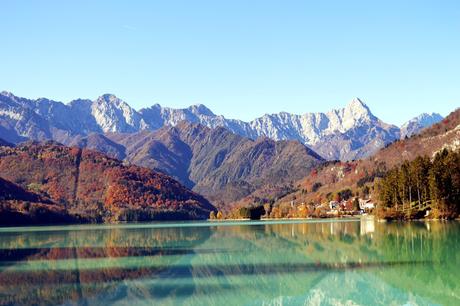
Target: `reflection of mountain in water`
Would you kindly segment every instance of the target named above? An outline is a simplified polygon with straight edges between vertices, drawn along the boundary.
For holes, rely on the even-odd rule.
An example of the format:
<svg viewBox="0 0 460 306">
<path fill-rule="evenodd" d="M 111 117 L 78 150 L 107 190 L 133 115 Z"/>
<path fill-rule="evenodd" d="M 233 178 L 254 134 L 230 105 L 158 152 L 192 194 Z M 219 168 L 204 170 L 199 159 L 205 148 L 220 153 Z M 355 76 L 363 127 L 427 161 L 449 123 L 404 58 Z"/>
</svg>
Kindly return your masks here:
<svg viewBox="0 0 460 306">
<path fill-rule="evenodd" d="M 317 304 L 326 305 L 412 304 L 423 305 L 433 303 L 451 305 L 459 303 L 460 289 L 458 284 L 459 223 L 365 224 L 358 222 L 321 222 L 316 223 L 240 226 L 141 228 L 82 231 L 23 233 L 15 235 L 0 233 L 0 304 L 26 304 L 41 300 L 42 304 L 73 303 L 95 305 L 117 304 L 130 305 L 159 303 L 167 305 L 210 305 L 214 304 L 241 305 Z"/>
<path fill-rule="evenodd" d="M 262 304 L 267 305 L 293 304 L 298 305 L 335 305 L 333 306 L 345 305 L 433 305 L 433 302 L 399 289 L 392 287 L 370 273 L 365 272 L 361 273 L 353 271 L 348 271 L 345 273 L 335 273 L 328 275 L 312 288 L 308 292 L 305 296 L 284 296 L 278 297 L 270 301 L 260 301 L 253 304 L 258 305 Z"/>
</svg>

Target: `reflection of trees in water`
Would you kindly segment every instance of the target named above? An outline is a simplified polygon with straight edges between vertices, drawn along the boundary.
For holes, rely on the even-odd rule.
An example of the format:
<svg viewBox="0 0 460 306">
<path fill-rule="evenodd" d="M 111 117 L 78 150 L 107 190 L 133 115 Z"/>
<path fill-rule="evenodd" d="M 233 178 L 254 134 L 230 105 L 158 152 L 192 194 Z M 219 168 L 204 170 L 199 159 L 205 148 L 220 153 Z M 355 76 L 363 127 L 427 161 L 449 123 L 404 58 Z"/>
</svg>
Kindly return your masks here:
<svg viewBox="0 0 460 306">
<path fill-rule="evenodd" d="M 359 222 L 321 222 L 317 223 L 177 228 L 152 228 L 122 229 L 17 234 L 0 236 L 0 262 L 4 264 L 0 276 L 0 304 L 36 302 L 41 300 L 43 304 L 63 303 L 67 300 L 80 301 L 88 299 L 92 305 L 99 297 L 103 301 L 122 301 L 150 299 L 163 302 L 180 301 L 191 303 L 216 303 L 229 302 L 236 296 L 247 301 L 265 298 L 274 298 L 281 295 L 304 296 L 311 290 L 317 290 L 336 280 L 339 275 L 348 282 L 335 290 L 346 296 L 347 290 L 359 294 L 355 287 L 357 283 L 372 279 L 375 290 L 385 287 L 402 288 L 414 294 L 447 304 L 452 304 L 460 294 L 457 284 L 460 228 L 458 223 L 422 222 L 363 225 Z M 43 260 L 70 260 L 68 270 L 14 271 L 15 263 L 10 263 L 11 258 L 28 263 Z M 82 269 L 74 259 L 107 259 L 117 262 L 126 258 L 137 258 L 147 266 L 114 267 L 109 264 L 106 268 Z M 16 245 L 23 250 L 11 251 Z M 447 292 L 450 297 L 439 296 Z"/>
<path fill-rule="evenodd" d="M 225 278 L 221 281 L 228 287 L 234 286 L 246 288 L 245 294 L 252 297 L 247 300 L 264 297 L 276 297 L 281 290 L 285 295 L 298 295 L 317 287 L 327 277 L 336 273 L 355 275 L 355 281 L 351 280 L 349 286 L 344 283 L 340 290 L 358 290 L 353 287 L 360 277 L 353 274 L 379 276 L 372 281 L 380 281 L 382 286 L 376 285 L 374 289 L 383 288 L 383 284 L 391 288 L 401 288 L 406 290 L 400 292 L 412 293 L 445 304 L 458 304 L 459 288 L 457 284 L 459 272 L 459 242 L 460 224 L 455 222 L 447 223 L 438 222 L 384 223 L 367 224 L 364 228 L 359 222 L 339 223 L 331 223 L 278 224 L 254 226 L 241 229 L 229 230 L 224 227 L 218 229 L 213 236 L 203 246 L 216 245 L 224 241 L 231 246 L 242 245 L 244 250 L 249 250 L 241 258 L 228 260 L 229 265 L 215 265 L 193 267 L 194 278 L 210 278 L 219 275 Z M 215 263 L 222 261 L 222 255 L 206 254 L 205 261 Z M 200 296 L 207 298 L 210 303 L 218 301 L 219 297 L 203 290 Z M 266 258 L 282 260 L 286 265 L 268 264 L 261 264 L 257 261 L 266 262 Z M 236 277 L 241 275 L 251 277 L 250 283 L 244 283 L 243 279 Z M 447 286 L 447 292 L 451 296 L 446 298 L 443 286 Z M 266 281 L 275 278 L 277 282 Z M 438 283 L 434 286 L 430 285 L 433 281 Z"/>
<path fill-rule="evenodd" d="M 209 238 L 210 233 L 210 229 L 206 227 L 190 229 L 185 227 L 171 228 L 122 228 L 117 227 L 109 229 L 98 229 L 96 225 L 94 229 L 76 230 L 65 230 L 61 231 L 57 230 L 50 231 L 24 232 L 17 232 L 13 233 L 7 232 L 0 233 L 0 248 L 5 249 L 43 247 L 54 247 L 71 245 L 76 247 L 85 246 L 99 246 L 103 247 L 110 246 L 145 246 L 149 247 L 154 246 L 159 247 L 177 244 L 186 245 L 188 241 L 193 244 L 200 240 Z"/>
<path fill-rule="evenodd" d="M 390 259 L 397 258 L 411 258 L 415 261 L 430 259 L 430 263 L 425 265 L 420 270 L 410 265 L 397 270 L 376 270 L 377 275 L 392 286 L 410 291 L 416 294 L 427 297 L 439 303 L 446 305 L 460 305 L 460 287 L 458 283 L 460 272 L 460 222 L 412 222 L 408 224 L 391 223 L 385 226 L 380 224 L 378 234 L 381 236 L 375 239 L 375 248 L 379 250 L 383 257 Z"/>
<path fill-rule="evenodd" d="M 168 270 L 170 265 L 175 263 L 181 256 L 195 254 L 194 248 L 204 242 L 210 235 L 210 228 L 204 227 L 192 231 L 186 228 L 134 229 L 128 229 L 116 228 L 108 230 L 61 231 L 45 232 L 32 232 L 10 235 L 2 234 L 0 254 L 0 305 L 36 304 L 46 305 L 63 303 L 67 301 L 82 302 L 86 299 L 101 294 L 109 296 L 120 296 L 118 282 L 148 278 L 153 279 L 161 277 L 168 277 Z M 153 265 L 144 267 L 111 267 L 109 262 L 108 268 L 80 269 L 79 264 L 82 259 L 104 260 L 111 259 L 115 262 L 138 257 L 140 262 L 147 261 Z M 65 259 L 66 269 L 38 269 L 27 271 L 15 269 L 16 265 L 40 263 L 44 261 L 51 267 Z"/>
</svg>

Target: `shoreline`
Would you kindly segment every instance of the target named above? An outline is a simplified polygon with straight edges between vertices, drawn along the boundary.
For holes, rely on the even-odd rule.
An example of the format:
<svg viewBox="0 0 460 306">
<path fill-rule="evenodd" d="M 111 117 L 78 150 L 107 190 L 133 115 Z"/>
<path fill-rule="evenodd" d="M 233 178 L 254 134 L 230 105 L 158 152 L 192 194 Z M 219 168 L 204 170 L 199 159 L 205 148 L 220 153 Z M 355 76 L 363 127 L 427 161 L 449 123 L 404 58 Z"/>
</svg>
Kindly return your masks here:
<svg viewBox="0 0 460 306">
<path fill-rule="evenodd" d="M 205 220 L 185 221 L 179 221 L 175 222 L 167 221 L 145 222 L 140 222 L 114 223 L 110 224 L 106 223 L 80 224 L 54 225 L 16 226 L 0 227 L 0 232 L 31 231 L 53 231 L 62 230 L 64 231 L 79 230 L 110 229 L 125 228 L 158 228 L 187 227 L 205 227 L 224 226 L 247 225 L 276 224 L 286 224 L 290 223 L 294 224 L 305 223 L 317 223 L 340 222 L 358 222 L 359 218 L 334 218 L 319 218 L 315 219 L 303 219 L 299 220 L 287 219 L 283 220 L 279 219 L 263 220 L 219 220 L 209 221 Z"/>
<path fill-rule="evenodd" d="M 375 217 L 374 215 L 356 215 L 354 216 L 333 217 L 323 218 L 264 218 L 257 220 L 252 220 L 248 218 L 215 219 L 199 220 L 189 220 L 163 221 L 155 220 L 143 222 L 128 222 L 106 223 L 87 223 L 51 224 L 29 225 L 16 225 L 8 226 L 0 225 L 0 232 L 14 231 L 14 229 L 47 230 L 53 230 L 57 229 L 68 230 L 83 230 L 96 227 L 100 229 L 125 228 L 154 227 L 160 228 L 177 226 L 181 227 L 204 226 L 239 225 L 273 224 L 290 223 L 301 223 L 336 222 L 359 221 L 372 221 L 380 223 L 389 223 L 396 222 L 400 223 L 417 222 L 443 222 L 460 221 L 460 217 L 452 219 L 418 219 L 398 220 L 400 219 L 389 220 Z"/>
</svg>

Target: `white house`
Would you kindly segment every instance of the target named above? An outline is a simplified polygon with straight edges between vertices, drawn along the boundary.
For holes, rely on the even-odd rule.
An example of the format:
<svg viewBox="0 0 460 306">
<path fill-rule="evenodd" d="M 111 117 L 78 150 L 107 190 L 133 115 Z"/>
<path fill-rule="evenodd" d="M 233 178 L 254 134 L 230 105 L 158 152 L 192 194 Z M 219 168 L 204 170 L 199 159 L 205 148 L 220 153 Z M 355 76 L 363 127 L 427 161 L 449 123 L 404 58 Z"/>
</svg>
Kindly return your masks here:
<svg viewBox="0 0 460 306">
<path fill-rule="evenodd" d="M 359 199 L 359 206 L 361 210 L 371 210 L 375 208 L 375 204 L 369 199 L 367 200 Z"/>
</svg>

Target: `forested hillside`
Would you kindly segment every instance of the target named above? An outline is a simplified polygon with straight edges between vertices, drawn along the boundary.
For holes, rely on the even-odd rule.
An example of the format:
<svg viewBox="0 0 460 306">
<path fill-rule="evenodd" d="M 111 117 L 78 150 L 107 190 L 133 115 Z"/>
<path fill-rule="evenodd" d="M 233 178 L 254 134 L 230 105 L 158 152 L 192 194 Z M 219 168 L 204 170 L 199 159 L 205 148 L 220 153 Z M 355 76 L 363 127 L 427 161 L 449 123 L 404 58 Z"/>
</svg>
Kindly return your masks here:
<svg viewBox="0 0 460 306">
<path fill-rule="evenodd" d="M 0 176 L 4 179 L 18 185 L 27 192 L 32 192 L 41 198 L 32 199 L 28 200 L 20 197 L 14 197 L 9 200 L 40 202 L 44 199 L 49 199 L 51 203 L 65 210 L 68 214 L 84 221 L 99 222 L 107 222 L 129 220 L 175 219 L 199 219 L 208 218 L 210 211 L 215 209 L 208 201 L 201 196 L 188 190 L 172 178 L 149 169 L 131 165 L 126 167 L 122 162 L 94 151 L 74 147 L 72 148 L 53 143 L 42 144 L 32 142 L 13 147 L 0 147 Z M 7 197 L 9 189 L 1 188 L 2 197 Z"/>
<path fill-rule="evenodd" d="M 445 149 L 435 155 L 434 159 L 421 156 L 412 161 L 407 161 L 387 172 L 383 178 L 377 182 L 377 192 L 381 205 L 381 212 L 382 216 L 387 216 L 403 218 L 408 217 L 419 209 L 424 207 L 429 206 L 432 211 L 433 217 L 456 217 L 460 211 L 460 152 L 453 152 Z"/>
</svg>

